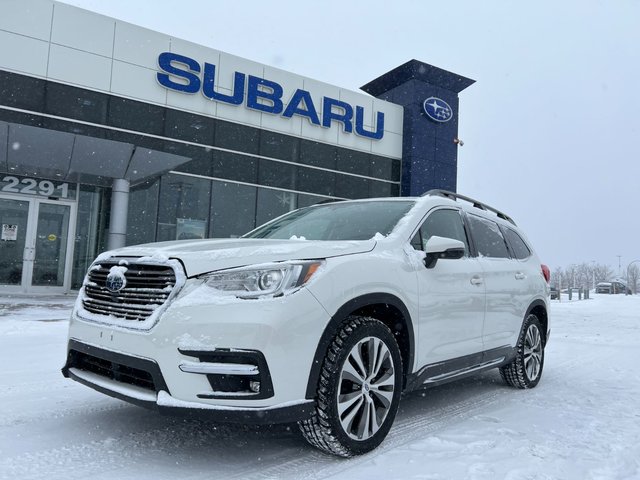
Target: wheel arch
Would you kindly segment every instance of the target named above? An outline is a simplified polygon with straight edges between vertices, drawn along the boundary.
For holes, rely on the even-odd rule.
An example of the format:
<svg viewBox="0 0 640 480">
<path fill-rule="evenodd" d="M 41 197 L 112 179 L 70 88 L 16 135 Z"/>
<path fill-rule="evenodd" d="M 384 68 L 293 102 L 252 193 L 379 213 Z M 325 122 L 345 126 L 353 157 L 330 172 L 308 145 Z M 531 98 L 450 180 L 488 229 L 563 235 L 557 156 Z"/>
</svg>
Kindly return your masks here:
<svg viewBox="0 0 640 480">
<path fill-rule="evenodd" d="M 340 326 L 348 316 L 355 315 L 371 317 L 381 321 L 390 329 L 398 344 L 403 363 L 403 389 L 406 385 L 407 377 L 410 373 L 413 365 L 415 344 L 413 325 L 409 311 L 403 302 L 396 296 L 386 293 L 371 293 L 351 299 L 338 309 L 326 326 L 315 351 L 307 385 L 305 398 L 310 399 L 315 397 L 323 361 L 326 355 L 327 350 Z"/>
<path fill-rule="evenodd" d="M 535 314 L 541 324 L 542 328 L 543 341 L 546 346 L 548 338 L 547 339 L 549 324 L 547 307 L 546 303 L 542 300 L 538 299 L 531 303 L 531 304 L 528 308 L 523 321 L 531 314 Z"/>
</svg>

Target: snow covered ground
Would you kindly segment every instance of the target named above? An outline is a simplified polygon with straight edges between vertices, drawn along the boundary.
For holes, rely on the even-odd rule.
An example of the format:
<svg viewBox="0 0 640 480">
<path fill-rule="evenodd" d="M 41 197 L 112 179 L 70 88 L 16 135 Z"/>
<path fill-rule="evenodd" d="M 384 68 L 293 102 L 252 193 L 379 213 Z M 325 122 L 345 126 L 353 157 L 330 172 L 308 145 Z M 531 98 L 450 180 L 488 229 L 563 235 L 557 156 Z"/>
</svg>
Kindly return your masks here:
<svg viewBox="0 0 640 480">
<path fill-rule="evenodd" d="M 597 295 L 593 300 L 552 303 L 552 336 L 548 347 L 543 381 L 532 391 L 519 391 L 505 387 L 496 371 L 468 380 L 406 395 L 389 436 L 378 450 L 362 457 L 345 460 L 325 455 L 305 444 L 294 426 L 246 427 L 164 417 L 100 394 L 62 377 L 59 370 L 64 362 L 67 322 L 73 299 L 58 297 L 34 299 L 0 297 L 0 479 L 181 479 L 447 479 L 640 479 L 640 297 Z"/>
</svg>

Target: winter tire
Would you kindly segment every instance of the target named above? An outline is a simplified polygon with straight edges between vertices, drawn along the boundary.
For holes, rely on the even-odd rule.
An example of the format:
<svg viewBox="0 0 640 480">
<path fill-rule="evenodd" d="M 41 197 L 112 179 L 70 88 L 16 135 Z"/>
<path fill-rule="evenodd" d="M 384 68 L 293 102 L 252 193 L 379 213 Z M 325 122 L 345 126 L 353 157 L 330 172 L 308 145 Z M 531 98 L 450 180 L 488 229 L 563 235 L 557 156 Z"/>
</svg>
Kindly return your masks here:
<svg viewBox="0 0 640 480">
<path fill-rule="evenodd" d="M 518 341 L 516 348 L 517 350 L 515 359 L 510 363 L 500 369 L 500 373 L 507 384 L 520 389 L 533 388 L 538 384 L 542 374 L 544 363 L 544 342 L 541 325 L 536 315 L 530 314 L 525 320 Z"/>
<path fill-rule="evenodd" d="M 374 318 L 350 316 L 344 322 L 328 348 L 322 367 L 317 389 L 317 403 L 315 411 L 310 418 L 298 423 L 305 439 L 314 446 L 329 453 L 345 457 L 362 454 L 371 451 L 381 443 L 389 432 L 397 411 L 402 387 L 402 360 L 396 340 L 387 326 Z"/>
</svg>

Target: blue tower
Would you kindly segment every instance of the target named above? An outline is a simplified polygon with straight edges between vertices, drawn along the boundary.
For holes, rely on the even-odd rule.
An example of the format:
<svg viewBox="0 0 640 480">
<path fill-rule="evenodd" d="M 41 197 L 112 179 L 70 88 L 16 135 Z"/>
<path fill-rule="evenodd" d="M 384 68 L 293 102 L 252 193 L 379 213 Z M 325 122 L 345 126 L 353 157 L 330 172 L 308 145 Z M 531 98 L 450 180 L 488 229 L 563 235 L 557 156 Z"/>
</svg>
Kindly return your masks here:
<svg viewBox="0 0 640 480">
<path fill-rule="evenodd" d="M 377 98 L 401 105 L 404 110 L 401 196 L 418 196 L 428 190 L 436 188 L 449 190 L 455 192 L 457 187 L 457 166 L 459 93 L 476 81 L 416 60 L 410 61 L 386 73 L 360 88 Z"/>
</svg>

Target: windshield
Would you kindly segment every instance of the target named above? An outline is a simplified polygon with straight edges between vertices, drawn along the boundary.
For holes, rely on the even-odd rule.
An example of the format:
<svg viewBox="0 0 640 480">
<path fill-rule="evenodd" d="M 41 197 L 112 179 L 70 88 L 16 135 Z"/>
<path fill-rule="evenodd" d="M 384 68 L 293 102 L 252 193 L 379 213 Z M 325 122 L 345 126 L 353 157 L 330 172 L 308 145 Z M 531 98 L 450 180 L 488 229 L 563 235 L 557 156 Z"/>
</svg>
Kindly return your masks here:
<svg viewBox="0 0 640 480">
<path fill-rule="evenodd" d="M 414 201 L 374 201 L 370 202 L 355 202 L 335 203 L 304 208 L 296 210 L 245 235 L 244 238 L 262 238 L 281 239 L 302 238 L 308 240 L 364 240 L 372 238 L 378 233 L 386 236 L 390 233 L 398 222 L 410 209 L 414 205 Z"/>
</svg>

